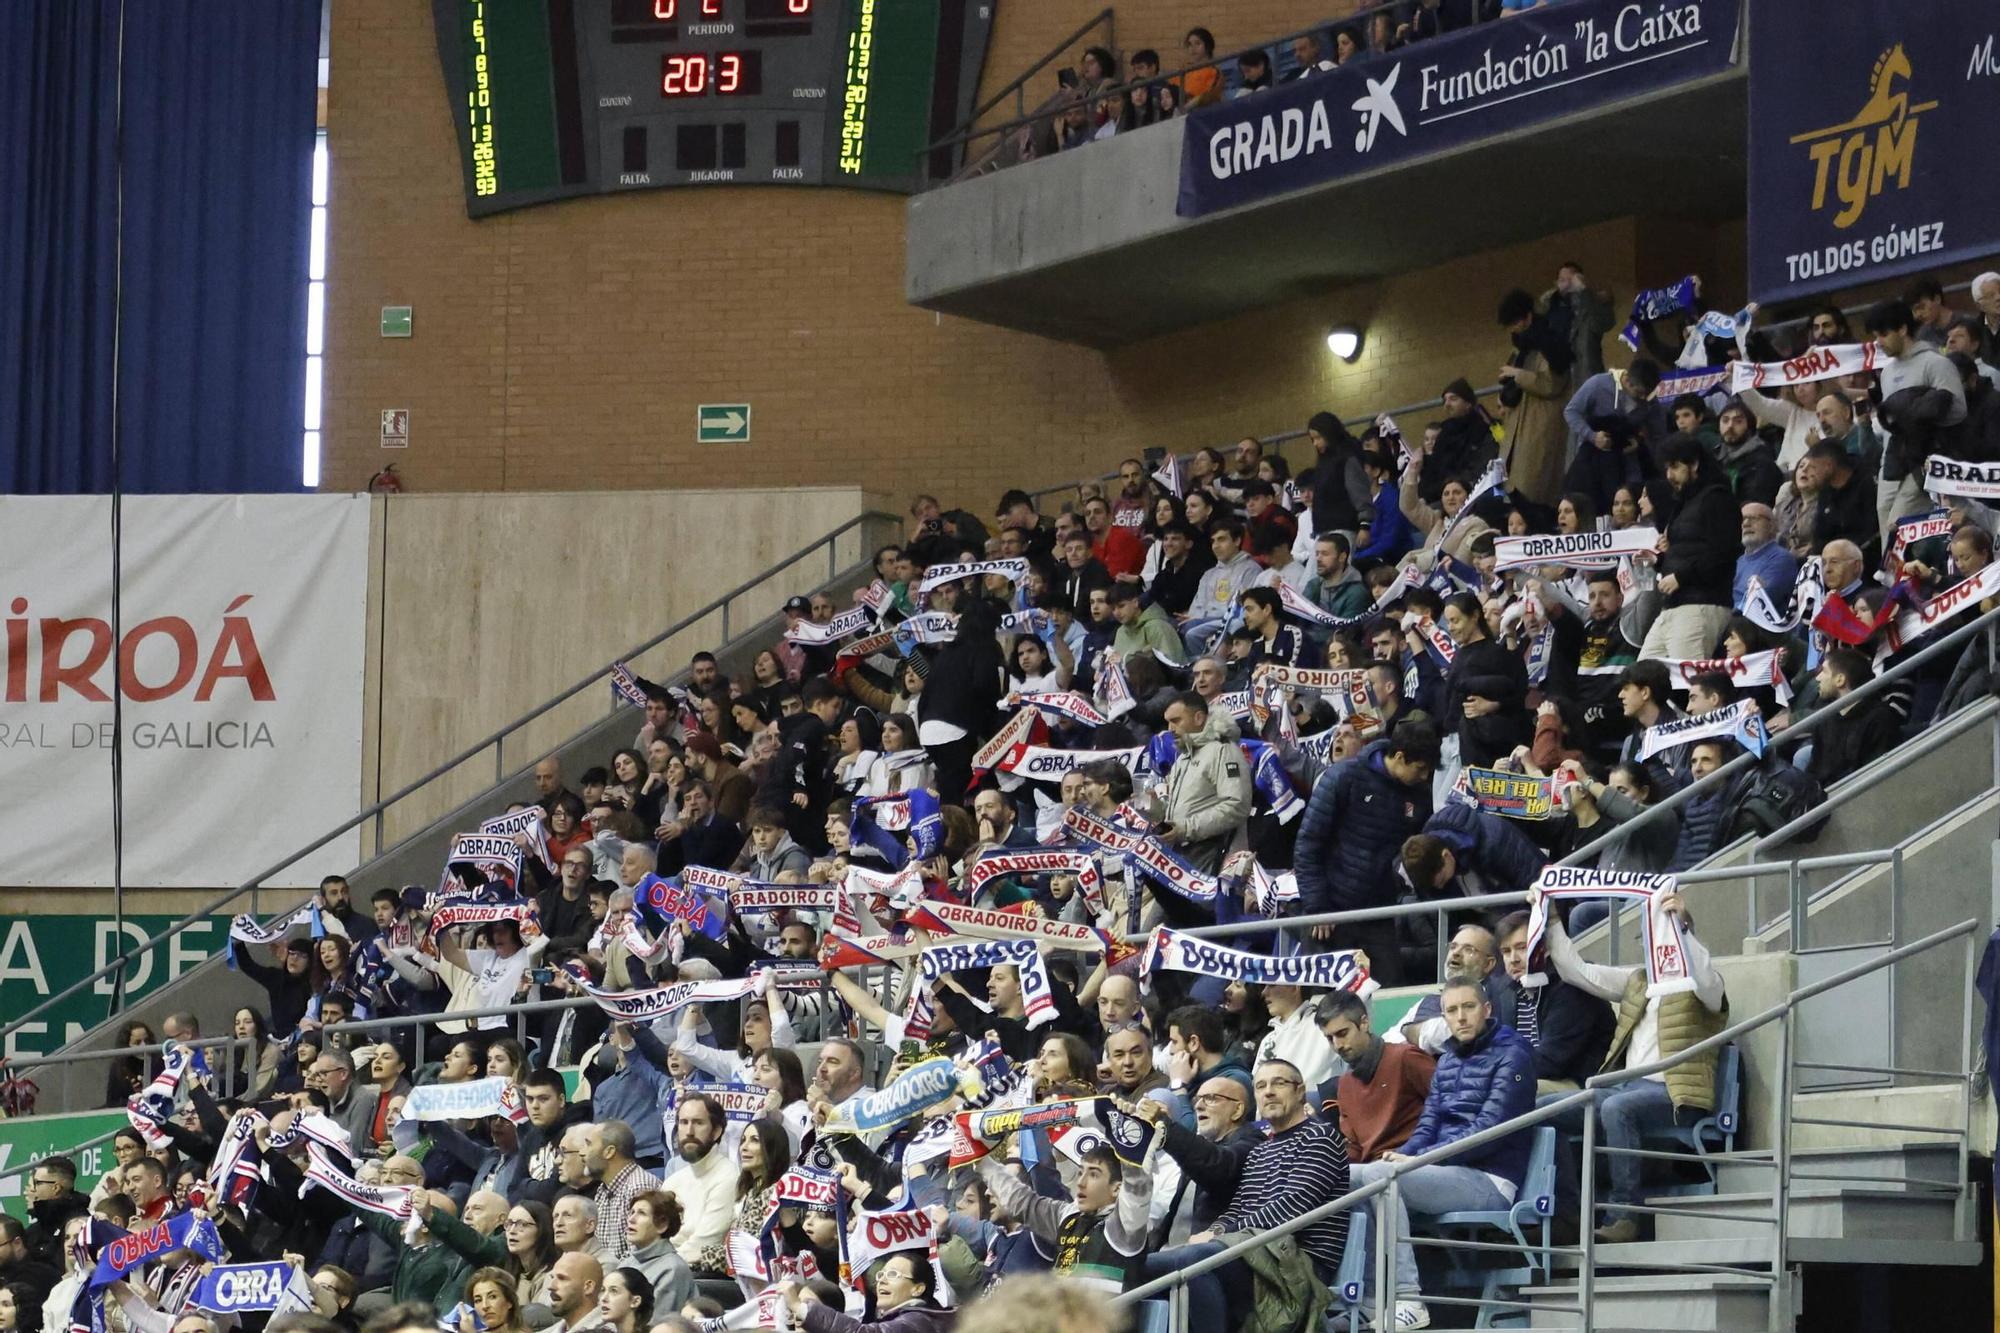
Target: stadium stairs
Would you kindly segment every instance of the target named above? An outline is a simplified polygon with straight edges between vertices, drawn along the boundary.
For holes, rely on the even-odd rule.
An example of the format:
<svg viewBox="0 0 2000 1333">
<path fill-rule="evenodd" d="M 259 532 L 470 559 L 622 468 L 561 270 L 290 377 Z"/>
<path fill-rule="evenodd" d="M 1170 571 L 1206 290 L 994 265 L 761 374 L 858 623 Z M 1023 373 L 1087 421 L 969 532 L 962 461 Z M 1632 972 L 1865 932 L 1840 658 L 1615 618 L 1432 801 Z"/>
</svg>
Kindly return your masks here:
<svg viewBox="0 0 2000 1333">
<path fill-rule="evenodd" d="M 452 788 L 473 763 L 489 763 L 499 779 L 348 872 L 359 910 L 367 912 L 367 895 L 378 888 L 434 884 L 452 838 L 519 801 L 533 800 L 532 772 L 539 761 L 554 755 L 571 778 L 588 766 L 603 764 L 614 748 L 629 744 L 643 722 L 639 710 L 610 701 L 608 664 L 366 811 L 347 827 L 372 824 L 379 846 L 385 822 L 402 802 Z M 666 682 L 684 683 L 686 654 L 703 647 L 715 654 L 724 673 L 747 672 L 756 653 L 774 642 L 783 625 L 782 603 L 791 596 L 826 590 L 844 607 L 853 591 L 872 579 L 871 555 L 879 546 L 900 539 L 900 521 L 895 515 L 871 510 L 843 523 L 620 656 L 619 662 L 642 662 L 646 654 L 677 639 L 690 644 Z M 130 1021 L 149 1021 L 156 1031 L 168 1012 L 192 1012 L 206 1035 L 226 1034 L 235 1008 L 267 1003 L 260 986 L 225 966 L 219 955 L 110 1017 L 64 1049 L 65 1054 L 110 1048 Z M 39 1113 L 96 1109 L 102 1101 L 103 1066 L 96 1062 L 44 1067 L 44 1073 L 23 1061 L 20 1067 L 40 1083 Z M 552 748 L 520 759 L 520 732 L 557 705 L 592 688 L 607 700 L 605 716 Z M 264 919 L 303 902 L 305 891 L 263 888 L 258 881 L 281 878 L 280 865 L 198 914 L 252 912 Z M 291 858 L 298 859 L 346 829 L 336 829 Z M 34 1017 L 7 1014 L 0 1030 Z"/>
</svg>

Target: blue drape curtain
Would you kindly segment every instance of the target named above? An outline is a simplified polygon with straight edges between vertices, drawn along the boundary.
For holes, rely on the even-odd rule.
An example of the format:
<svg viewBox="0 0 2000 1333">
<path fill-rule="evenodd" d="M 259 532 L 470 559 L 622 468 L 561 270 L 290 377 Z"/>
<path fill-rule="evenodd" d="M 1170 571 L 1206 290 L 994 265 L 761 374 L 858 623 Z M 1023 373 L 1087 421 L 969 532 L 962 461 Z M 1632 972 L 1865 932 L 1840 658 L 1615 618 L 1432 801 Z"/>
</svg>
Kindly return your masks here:
<svg viewBox="0 0 2000 1333">
<path fill-rule="evenodd" d="M 0 6 L 0 494 L 101 493 L 112 489 L 114 340 L 121 482 L 132 492 L 271 492 L 300 490 L 306 289 L 320 0 L 8 0 Z"/>
</svg>

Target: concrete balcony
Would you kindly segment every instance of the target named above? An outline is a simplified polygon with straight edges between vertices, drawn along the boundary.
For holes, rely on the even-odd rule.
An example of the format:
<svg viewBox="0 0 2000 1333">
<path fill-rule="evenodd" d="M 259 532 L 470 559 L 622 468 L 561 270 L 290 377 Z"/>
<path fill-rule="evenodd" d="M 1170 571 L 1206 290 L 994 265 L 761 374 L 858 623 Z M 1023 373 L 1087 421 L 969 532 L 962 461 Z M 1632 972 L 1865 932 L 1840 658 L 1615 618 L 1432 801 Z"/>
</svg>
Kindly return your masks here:
<svg viewBox="0 0 2000 1333">
<path fill-rule="evenodd" d="M 906 297 L 924 308 L 1084 345 L 1111 347 L 1224 316 L 1617 217 L 1635 216 L 1710 223 L 1744 214 L 1748 66 L 1739 32 L 1734 63 L 1723 72 L 1512 129 L 1525 116 L 1491 115 L 1496 131 L 1453 147 L 1193 219 L 1176 214 L 1184 139 L 1199 120 L 1178 119 L 916 196 L 907 205 Z M 1507 21 L 1435 40 L 1439 44 L 1489 36 Z"/>
</svg>

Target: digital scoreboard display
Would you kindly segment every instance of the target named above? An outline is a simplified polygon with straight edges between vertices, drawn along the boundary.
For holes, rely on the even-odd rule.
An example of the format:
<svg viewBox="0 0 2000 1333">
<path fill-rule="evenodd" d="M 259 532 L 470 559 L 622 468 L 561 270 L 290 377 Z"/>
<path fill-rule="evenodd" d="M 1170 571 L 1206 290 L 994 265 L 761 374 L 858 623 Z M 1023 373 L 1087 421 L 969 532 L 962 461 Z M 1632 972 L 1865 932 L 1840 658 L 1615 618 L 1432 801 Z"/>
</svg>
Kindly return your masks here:
<svg viewBox="0 0 2000 1333">
<path fill-rule="evenodd" d="M 925 177 L 924 147 L 951 134 L 971 111 L 997 0 L 432 0 L 439 55 L 462 150 L 469 215 L 477 216 L 578 195 L 707 183 L 832 185 L 909 192 Z M 945 175 L 955 166 L 956 149 L 933 168 Z"/>
</svg>

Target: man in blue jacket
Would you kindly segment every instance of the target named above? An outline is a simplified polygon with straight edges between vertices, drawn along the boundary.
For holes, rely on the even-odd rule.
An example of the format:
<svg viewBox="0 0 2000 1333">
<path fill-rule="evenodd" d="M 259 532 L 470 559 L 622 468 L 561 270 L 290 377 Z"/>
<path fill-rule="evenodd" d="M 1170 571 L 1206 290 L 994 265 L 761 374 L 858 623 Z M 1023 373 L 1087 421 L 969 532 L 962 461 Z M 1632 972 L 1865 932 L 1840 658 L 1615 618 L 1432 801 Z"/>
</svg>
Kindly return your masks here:
<svg viewBox="0 0 2000 1333">
<path fill-rule="evenodd" d="M 1350 1167 L 1351 1186 L 1358 1187 L 1391 1174 L 1396 1164 L 1477 1134 L 1534 1109 L 1536 1086 L 1534 1051 L 1512 1028 L 1495 1022 L 1483 986 L 1476 978 L 1459 975 L 1446 980 L 1442 1008 L 1452 1034 L 1439 1060 L 1418 1126 L 1399 1151 L 1386 1153 L 1379 1161 Z M 1521 1129 L 1451 1159 L 1411 1170 L 1400 1176 L 1397 1230 L 1395 1327 L 1400 1330 L 1428 1328 L 1430 1316 L 1423 1303 L 1414 1249 L 1408 1242 L 1410 1214 L 1433 1215 L 1456 1211 L 1505 1209 L 1512 1204 L 1526 1173 L 1533 1129 Z"/>
<path fill-rule="evenodd" d="M 1440 752 L 1437 732 L 1429 723 L 1412 720 L 1397 726 L 1389 737 L 1330 767 L 1318 778 L 1300 825 L 1293 857 L 1303 915 L 1390 905 L 1398 895 L 1394 869 L 1402 842 L 1422 829 L 1431 812 L 1430 780 Z M 1368 954 L 1371 974 L 1385 985 L 1401 984 L 1402 970 L 1393 919 L 1314 927 L 1312 935 L 1335 949 L 1361 949 Z"/>
</svg>

